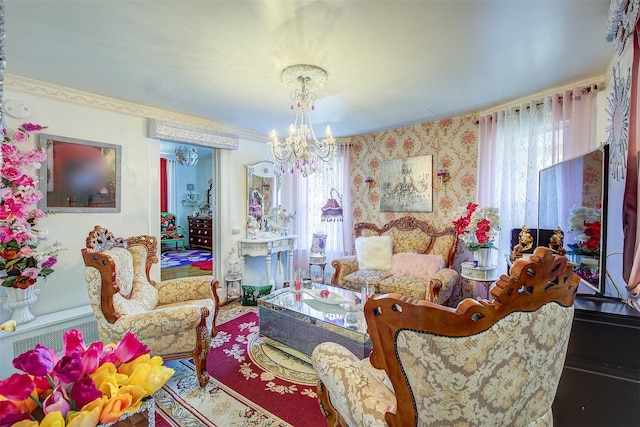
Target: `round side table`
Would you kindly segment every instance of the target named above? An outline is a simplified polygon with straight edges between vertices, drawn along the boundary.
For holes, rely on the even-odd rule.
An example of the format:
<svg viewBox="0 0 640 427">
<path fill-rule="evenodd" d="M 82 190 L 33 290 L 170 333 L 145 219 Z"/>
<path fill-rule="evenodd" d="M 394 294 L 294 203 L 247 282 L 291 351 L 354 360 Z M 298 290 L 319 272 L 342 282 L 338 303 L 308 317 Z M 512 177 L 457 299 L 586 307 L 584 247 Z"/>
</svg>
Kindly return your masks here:
<svg viewBox="0 0 640 427">
<path fill-rule="evenodd" d="M 498 280 L 500 276 L 497 270 L 497 266 L 483 267 L 475 267 L 473 263 L 469 262 L 465 262 L 461 263 L 462 269 L 461 277 L 469 281 L 473 281 L 481 283 L 485 286 L 486 290 L 487 300 L 491 300 L 490 292 L 491 284 Z"/>
<path fill-rule="evenodd" d="M 309 275 L 312 280 L 313 276 L 311 270 L 313 266 L 318 266 L 321 270 L 322 283 L 324 283 L 324 273 L 327 262 L 326 256 L 322 255 L 311 255 L 309 261 Z"/>
<path fill-rule="evenodd" d="M 239 273 L 238 275 L 233 275 L 225 276 L 225 280 L 226 300 L 227 304 L 231 302 L 235 301 L 241 298 L 242 294 L 241 289 L 242 281 L 242 277 Z"/>
</svg>

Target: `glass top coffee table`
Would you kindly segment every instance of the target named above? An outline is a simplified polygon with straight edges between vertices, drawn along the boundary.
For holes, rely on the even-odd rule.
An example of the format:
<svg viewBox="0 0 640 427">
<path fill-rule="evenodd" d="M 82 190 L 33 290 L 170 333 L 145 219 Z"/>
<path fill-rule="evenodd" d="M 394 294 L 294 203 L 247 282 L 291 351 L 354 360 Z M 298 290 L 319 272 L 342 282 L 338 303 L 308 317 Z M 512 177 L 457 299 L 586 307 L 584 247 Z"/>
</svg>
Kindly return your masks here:
<svg viewBox="0 0 640 427">
<path fill-rule="evenodd" d="M 325 285 L 316 285 L 315 289 L 304 289 L 296 294 L 287 288 L 278 290 L 258 300 L 258 307 L 260 334 L 294 349 L 308 356 L 318 344 L 329 341 L 343 345 L 361 359 L 368 357 L 371 351 L 371 342 L 366 330 L 366 324 L 360 303 L 360 294 L 351 291 Z M 331 292 L 330 297 L 326 299 L 319 295 L 321 289 Z"/>
</svg>

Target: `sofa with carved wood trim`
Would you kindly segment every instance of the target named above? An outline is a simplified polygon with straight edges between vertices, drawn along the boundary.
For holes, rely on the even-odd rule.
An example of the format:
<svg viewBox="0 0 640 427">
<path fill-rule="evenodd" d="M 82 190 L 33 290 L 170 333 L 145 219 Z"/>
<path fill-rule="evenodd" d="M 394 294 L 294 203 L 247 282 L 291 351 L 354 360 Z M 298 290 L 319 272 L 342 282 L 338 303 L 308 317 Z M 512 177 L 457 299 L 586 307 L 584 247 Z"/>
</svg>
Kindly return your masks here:
<svg viewBox="0 0 640 427">
<path fill-rule="evenodd" d="M 335 270 L 331 280 L 333 286 L 358 291 L 366 284 L 377 293 L 398 293 L 405 296 L 429 301 L 448 306 L 454 306 L 465 298 L 473 295 L 471 285 L 466 281 L 459 280 L 459 274 L 451 268 L 457 248 L 458 239 L 454 228 L 438 230 L 426 221 L 410 216 L 404 216 L 379 227 L 371 223 L 359 223 L 354 226 L 356 255 L 334 259 L 331 263 Z"/>
</svg>

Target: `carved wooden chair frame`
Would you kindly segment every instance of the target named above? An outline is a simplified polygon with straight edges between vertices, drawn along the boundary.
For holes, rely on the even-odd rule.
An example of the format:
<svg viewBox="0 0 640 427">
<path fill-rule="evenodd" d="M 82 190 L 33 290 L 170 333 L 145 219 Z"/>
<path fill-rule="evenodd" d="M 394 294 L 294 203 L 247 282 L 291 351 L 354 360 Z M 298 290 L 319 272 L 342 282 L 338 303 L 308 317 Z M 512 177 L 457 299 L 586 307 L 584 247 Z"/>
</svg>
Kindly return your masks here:
<svg viewBox="0 0 640 427">
<path fill-rule="evenodd" d="M 121 290 L 116 283 L 116 268 L 114 260 L 103 252 L 112 248 L 128 248 L 135 245 L 143 245 L 147 251 L 147 256 L 145 264 L 145 272 L 148 282 L 155 286 L 156 282 L 150 278 L 150 271 L 153 264 L 159 261 L 157 256 L 158 240 L 155 236 L 145 235 L 132 236 L 127 238 L 116 237 L 106 228 L 96 225 L 86 238 L 86 247 L 81 250 L 85 265 L 96 268 L 100 273 L 102 281 L 101 292 L 101 311 L 109 323 L 113 323 L 121 316 L 116 312 L 113 302 L 113 297 Z M 162 357 L 166 360 L 180 359 L 192 357 L 194 361 L 198 378 L 201 386 L 205 385 L 209 379 L 205 364 L 210 348 L 205 344 L 209 341 L 206 320 L 210 313 L 209 309 L 201 306 L 201 314 L 200 321 L 196 328 L 197 337 L 197 344 L 195 350 L 191 353 L 172 353 Z M 215 303 L 216 311 L 212 320 L 211 337 L 217 336 L 216 319 L 218 314 L 219 298 L 217 293 L 218 281 L 213 279 L 210 284 Z"/>
<path fill-rule="evenodd" d="M 454 337 L 468 336 L 487 330 L 498 321 L 514 311 L 535 311 L 547 303 L 556 302 L 566 307 L 573 305 L 580 277 L 574 274 L 565 257 L 553 254 L 549 248 L 538 247 L 530 259 L 518 259 L 511 268 L 510 275 L 502 275 L 491 292 L 494 301 L 465 299 L 455 308 L 446 307 L 422 300 L 417 300 L 397 294 L 380 295 L 370 298 L 365 306 L 364 312 L 373 349 L 369 360 L 375 368 L 385 370 L 393 386 L 397 400 L 395 412 L 387 412 L 385 417 L 389 426 L 412 426 L 416 424 L 417 416 L 414 398 L 411 393 L 406 378 L 395 353 L 395 337 L 398 330 L 407 329 Z M 329 426 L 346 425 L 338 413 L 331 405 L 327 390 L 323 383 L 318 383 L 318 395 L 321 408 L 327 417 Z"/>
</svg>

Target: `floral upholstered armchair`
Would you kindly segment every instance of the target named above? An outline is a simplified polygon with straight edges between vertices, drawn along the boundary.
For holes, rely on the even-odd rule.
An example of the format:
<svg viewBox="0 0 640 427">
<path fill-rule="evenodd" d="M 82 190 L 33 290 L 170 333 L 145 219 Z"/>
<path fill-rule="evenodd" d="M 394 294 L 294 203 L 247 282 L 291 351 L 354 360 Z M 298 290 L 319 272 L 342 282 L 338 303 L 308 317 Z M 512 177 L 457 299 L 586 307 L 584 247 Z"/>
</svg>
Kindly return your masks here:
<svg viewBox="0 0 640 427">
<path fill-rule="evenodd" d="M 158 262 L 157 251 L 158 242 L 155 236 L 142 235 L 125 238 L 115 238 L 111 231 L 96 225 L 94 230 L 90 232 L 82 252 L 85 264 L 85 277 L 89 298 L 97 323 L 99 339 L 106 343 L 119 342 L 128 331 L 135 333 L 140 341 L 147 345 L 152 355 L 160 355 L 166 360 L 184 358 L 193 358 L 200 386 L 207 384 L 206 360 L 209 353 L 211 337 L 218 335 L 215 323 L 219 306 L 217 291 L 218 283 L 212 276 L 201 276 L 175 279 L 158 282 L 151 280 L 149 274 L 152 264 Z"/>
<path fill-rule="evenodd" d="M 551 409 L 562 371 L 573 319 L 573 303 L 579 279 L 572 271 L 565 257 L 553 254 L 550 248 L 538 247 L 530 259 L 519 259 L 512 265 L 510 276 L 502 275 L 491 292 L 494 301 L 466 299 L 455 309 L 394 294 L 375 296 L 369 299 L 364 309 L 373 351 L 368 359 L 360 360 L 339 344 L 326 342 L 316 347 L 312 354 L 313 366 L 319 377 L 318 394 L 321 408 L 327 417 L 329 426 L 401 426 L 458 425 L 489 426 L 553 426 Z"/>
<path fill-rule="evenodd" d="M 468 282 L 459 280 L 459 275 L 452 267 L 457 248 L 458 239 L 454 228 L 438 230 L 427 222 L 409 215 L 389 222 L 381 227 L 371 223 L 360 223 L 355 225 L 354 230 L 356 238 L 356 255 L 338 258 L 332 261 L 335 272 L 331 280 L 332 285 L 359 292 L 365 283 L 374 288 L 376 293 L 398 293 L 408 297 L 426 300 L 440 304 L 454 306 L 464 298 L 472 296 L 473 291 Z"/>
</svg>

